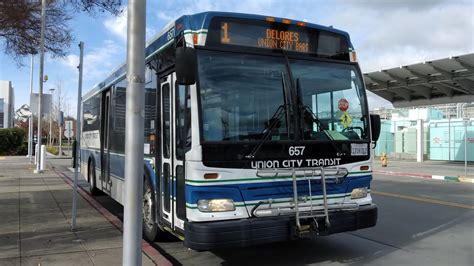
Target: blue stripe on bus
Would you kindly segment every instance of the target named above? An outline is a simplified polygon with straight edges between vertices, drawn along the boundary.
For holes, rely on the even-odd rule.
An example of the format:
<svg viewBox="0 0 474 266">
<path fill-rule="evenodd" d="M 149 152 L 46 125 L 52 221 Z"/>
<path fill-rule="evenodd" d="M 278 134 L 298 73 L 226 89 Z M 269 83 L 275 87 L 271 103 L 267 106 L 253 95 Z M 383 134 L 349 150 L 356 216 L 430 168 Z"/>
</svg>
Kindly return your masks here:
<svg viewBox="0 0 474 266">
<path fill-rule="evenodd" d="M 287 198 L 293 196 L 293 190 L 292 181 L 283 181 L 279 182 L 253 183 L 231 184 L 221 184 L 209 186 L 194 186 L 187 183 L 185 188 L 186 202 L 189 204 L 196 204 L 199 199 L 230 198 L 235 202 L 254 201 L 261 200 Z M 338 184 L 327 184 L 327 191 L 328 195 L 341 194 L 349 193 L 355 188 L 362 187 L 366 187 L 370 188 L 371 175 L 348 178 L 344 183 Z M 307 180 L 297 181 L 298 187 L 298 193 L 300 196 L 309 195 L 309 188 Z M 311 187 L 311 192 L 312 196 L 322 195 L 321 183 L 312 182 Z"/>
</svg>

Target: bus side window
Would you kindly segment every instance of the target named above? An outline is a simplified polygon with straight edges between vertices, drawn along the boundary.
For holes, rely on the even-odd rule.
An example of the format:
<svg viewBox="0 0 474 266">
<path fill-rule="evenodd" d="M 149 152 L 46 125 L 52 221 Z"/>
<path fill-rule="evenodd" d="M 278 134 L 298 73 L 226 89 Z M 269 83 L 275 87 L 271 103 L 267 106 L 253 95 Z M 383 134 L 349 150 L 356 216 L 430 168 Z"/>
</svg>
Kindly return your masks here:
<svg viewBox="0 0 474 266">
<path fill-rule="evenodd" d="M 155 152 L 155 142 L 156 132 L 157 132 L 155 123 L 156 107 L 156 93 L 157 84 L 155 72 L 151 68 L 147 67 L 146 69 L 145 88 L 145 104 L 144 137 L 144 155 L 153 155 Z"/>
<path fill-rule="evenodd" d="M 190 90 L 190 86 L 186 86 L 185 95 L 186 93 L 185 100 L 185 148 L 185 152 L 189 151 L 191 148 L 191 143 L 192 145 L 191 138 L 191 110 L 191 101 Z"/>
<path fill-rule="evenodd" d="M 182 160 L 184 159 L 184 153 L 190 149 L 191 145 L 190 111 L 189 86 L 179 85 L 176 82 L 176 118 L 177 136 L 176 153 L 177 159 Z"/>
<path fill-rule="evenodd" d="M 167 83 L 163 85 L 162 90 L 162 100 L 163 116 L 162 120 L 163 126 L 163 137 L 162 141 L 163 149 L 163 154 L 164 158 L 170 158 L 170 88 L 169 83 Z"/>
<path fill-rule="evenodd" d="M 112 103 L 112 110 L 113 114 L 111 134 L 111 151 L 117 153 L 125 153 L 125 131 L 126 109 L 126 91 L 127 83 L 125 79 L 115 85 Z"/>
</svg>

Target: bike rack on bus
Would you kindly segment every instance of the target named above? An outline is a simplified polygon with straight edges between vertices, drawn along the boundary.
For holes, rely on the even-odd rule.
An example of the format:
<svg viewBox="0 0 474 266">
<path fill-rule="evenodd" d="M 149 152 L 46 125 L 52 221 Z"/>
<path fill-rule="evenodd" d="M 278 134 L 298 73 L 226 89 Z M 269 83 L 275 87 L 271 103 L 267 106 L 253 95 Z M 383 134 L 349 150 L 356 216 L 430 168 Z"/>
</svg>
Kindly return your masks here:
<svg viewBox="0 0 474 266">
<path fill-rule="evenodd" d="M 333 183 L 338 184 L 343 182 L 348 173 L 347 169 L 339 167 L 319 167 L 317 168 L 273 168 L 257 169 L 257 176 L 264 177 L 291 176 L 293 189 L 293 206 L 285 207 L 272 207 L 273 201 L 272 199 L 259 202 L 252 210 L 252 215 L 256 217 L 269 216 L 290 215 L 294 214 L 297 228 L 300 232 L 302 228 L 300 220 L 304 219 L 310 219 L 323 218 L 327 229 L 330 227 L 329 211 L 354 210 L 359 208 L 358 203 L 346 203 L 328 204 L 326 185 L 328 183 Z M 315 205 L 313 203 L 311 183 L 312 180 L 320 180 L 322 188 L 323 204 Z M 298 177 L 303 177 L 298 180 L 308 180 L 309 198 L 309 206 L 300 206 L 300 203 L 307 203 L 306 197 L 298 197 L 298 192 L 297 181 Z M 265 203 L 269 207 L 264 207 Z M 314 224 L 317 226 L 317 222 Z"/>
</svg>

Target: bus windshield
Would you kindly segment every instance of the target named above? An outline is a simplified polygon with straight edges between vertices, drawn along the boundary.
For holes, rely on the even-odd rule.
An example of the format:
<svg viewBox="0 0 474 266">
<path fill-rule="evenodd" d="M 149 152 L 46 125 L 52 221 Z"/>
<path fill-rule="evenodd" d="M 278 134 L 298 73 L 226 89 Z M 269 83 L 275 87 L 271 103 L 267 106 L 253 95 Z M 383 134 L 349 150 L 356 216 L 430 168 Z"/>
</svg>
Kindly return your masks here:
<svg viewBox="0 0 474 266">
<path fill-rule="evenodd" d="M 289 63 L 295 84 L 291 86 L 289 73 L 285 63 L 285 57 L 277 57 L 206 50 L 197 50 L 198 60 L 200 104 L 202 124 L 202 135 L 204 141 L 237 141 L 258 140 L 262 137 L 279 107 L 286 104 L 296 106 L 296 102 L 291 102 L 293 95 L 298 94 L 300 107 L 305 107 L 306 111 L 299 114 L 302 121 L 302 139 L 309 140 L 323 140 L 328 141 L 328 135 L 331 140 L 343 140 L 366 139 L 365 104 L 362 83 L 354 66 L 349 64 L 340 64 L 324 62 L 289 59 Z M 281 114 L 277 125 L 270 134 L 269 140 L 294 140 L 296 135 L 289 120 L 296 118 Z"/>
<path fill-rule="evenodd" d="M 288 83 L 289 79 L 284 58 L 266 56 L 199 50 L 198 53 L 202 124 L 203 137 L 205 141 L 226 141 L 257 140 L 262 137 L 262 132 L 268 124 L 279 106 L 284 104 L 284 89 L 283 82 Z M 276 140 L 289 139 L 286 117 L 280 117 L 281 121 L 270 137 Z"/>
<path fill-rule="evenodd" d="M 306 113 L 303 125 L 303 139 L 323 139 L 327 138 L 321 133 L 329 134 L 332 139 L 337 140 L 343 140 L 366 139 L 368 135 L 367 132 L 365 93 L 360 77 L 354 65 L 304 60 L 289 59 L 292 74 L 303 106 L 307 107 L 308 110 L 318 118 L 319 124 L 308 119 Z"/>
</svg>

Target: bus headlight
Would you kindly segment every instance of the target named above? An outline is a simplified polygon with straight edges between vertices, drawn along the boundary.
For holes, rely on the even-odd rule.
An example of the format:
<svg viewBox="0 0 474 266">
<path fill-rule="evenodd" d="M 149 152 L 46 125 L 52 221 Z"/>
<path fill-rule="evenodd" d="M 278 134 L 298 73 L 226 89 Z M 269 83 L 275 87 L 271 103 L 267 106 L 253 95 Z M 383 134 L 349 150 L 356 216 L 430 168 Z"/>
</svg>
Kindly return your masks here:
<svg viewBox="0 0 474 266">
<path fill-rule="evenodd" d="M 352 190 L 351 195 L 351 199 L 356 199 L 363 198 L 367 196 L 368 191 L 367 187 L 364 187 L 360 188 L 356 188 Z"/>
<path fill-rule="evenodd" d="M 232 199 L 209 199 L 211 200 L 205 199 L 201 199 L 200 201 L 199 199 L 197 204 L 198 208 L 201 212 L 217 212 L 234 211 L 235 207 L 234 203 Z"/>
</svg>

